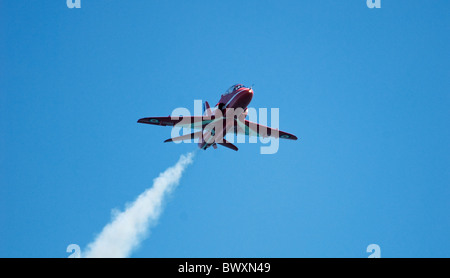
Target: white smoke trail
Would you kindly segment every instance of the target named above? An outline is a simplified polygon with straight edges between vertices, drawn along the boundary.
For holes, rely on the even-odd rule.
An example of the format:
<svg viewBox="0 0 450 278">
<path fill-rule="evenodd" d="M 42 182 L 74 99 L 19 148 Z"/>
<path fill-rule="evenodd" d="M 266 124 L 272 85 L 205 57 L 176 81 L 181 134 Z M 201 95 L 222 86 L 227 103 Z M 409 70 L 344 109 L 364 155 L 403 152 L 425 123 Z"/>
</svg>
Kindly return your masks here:
<svg viewBox="0 0 450 278">
<path fill-rule="evenodd" d="M 117 213 L 113 220 L 103 228 L 102 232 L 97 237 L 94 241 L 87 246 L 87 250 L 83 256 L 88 258 L 97 257 L 112 257 L 121 258 L 128 257 L 134 249 L 138 247 L 141 242 L 145 237 L 151 225 L 155 223 L 161 214 L 164 197 L 173 190 L 178 184 L 183 172 L 190 163 L 191 165 L 194 153 L 189 153 L 186 155 L 182 155 L 177 163 L 160 174 L 153 182 L 153 186 L 145 191 L 131 204 L 122 212 Z"/>
</svg>

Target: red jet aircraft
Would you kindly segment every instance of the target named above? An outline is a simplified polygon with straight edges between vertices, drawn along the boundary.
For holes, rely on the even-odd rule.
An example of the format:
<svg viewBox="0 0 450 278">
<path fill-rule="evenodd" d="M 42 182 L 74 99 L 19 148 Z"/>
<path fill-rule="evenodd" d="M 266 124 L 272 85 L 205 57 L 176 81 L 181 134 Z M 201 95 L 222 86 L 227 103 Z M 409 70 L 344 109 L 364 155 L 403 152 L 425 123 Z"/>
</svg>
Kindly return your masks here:
<svg viewBox="0 0 450 278">
<path fill-rule="evenodd" d="M 198 138 L 199 140 L 198 144 L 199 148 L 205 150 L 211 146 L 216 149 L 218 144 L 236 151 L 239 149 L 236 146 L 224 139 L 227 133 L 232 132 L 236 134 L 243 134 L 251 136 L 280 138 L 293 140 L 297 140 L 297 136 L 252 122 L 245 119 L 247 115 L 247 108 L 253 97 L 253 90 L 241 84 L 236 84 L 231 87 L 223 94 L 215 107 L 214 115 L 207 101 L 205 102 L 203 108 L 205 116 L 173 117 L 151 117 L 138 119 L 138 123 L 150 124 L 164 126 L 190 127 L 193 129 L 200 129 L 200 131 L 193 133 L 165 140 L 165 142 L 179 141 Z"/>
</svg>

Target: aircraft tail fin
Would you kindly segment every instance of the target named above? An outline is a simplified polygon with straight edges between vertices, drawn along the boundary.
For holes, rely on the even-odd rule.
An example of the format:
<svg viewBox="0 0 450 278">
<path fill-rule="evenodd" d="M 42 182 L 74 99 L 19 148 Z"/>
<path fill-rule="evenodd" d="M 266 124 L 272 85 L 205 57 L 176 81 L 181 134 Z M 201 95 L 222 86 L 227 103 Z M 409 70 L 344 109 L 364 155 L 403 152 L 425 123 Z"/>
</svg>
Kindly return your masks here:
<svg viewBox="0 0 450 278">
<path fill-rule="evenodd" d="M 181 136 L 172 138 L 170 138 L 164 141 L 165 142 L 175 142 L 190 139 L 200 138 L 202 135 L 202 131 L 198 131 L 200 132 L 197 132 Z"/>
<path fill-rule="evenodd" d="M 236 146 L 229 142 L 224 139 L 223 138 L 223 143 L 216 143 L 218 144 L 233 150 L 236 151 L 238 151 L 238 148 Z"/>
<path fill-rule="evenodd" d="M 212 114 L 209 103 L 206 100 L 203 105 L 203 111 L 204 115 L 206 111 L 206 116 L 210 117 Z"/>
</svg>

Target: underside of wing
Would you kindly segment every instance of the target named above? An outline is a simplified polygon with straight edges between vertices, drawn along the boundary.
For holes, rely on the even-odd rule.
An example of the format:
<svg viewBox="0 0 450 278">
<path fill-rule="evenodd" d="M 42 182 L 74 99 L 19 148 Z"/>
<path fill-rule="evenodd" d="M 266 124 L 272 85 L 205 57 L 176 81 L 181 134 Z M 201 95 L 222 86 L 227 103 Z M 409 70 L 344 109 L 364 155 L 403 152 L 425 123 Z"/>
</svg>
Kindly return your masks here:
<svg viewBox="0 0 450 278">
<path fill-rule="evenodd" d="M 251 136 L 264 137 L 270 137 L 286 139 L 292 140 L 296 140 L 298 139 L 295 135 L 282 131 L 275 129 L 246 120 L 244 121 L 237 120 L 236 122 L 235 133 L 243 134 Z"/>
<path fill-rule="evenodd" d="M 201 116 L 177 117 L 173 117 L 170 116 L 166 117 L 152 117 L 142 118 L 138 120 L 138 123 L 142 123 L 155 125 L 166 126 L 175 126 L 184 128 L 189 127 L 193 129 L 200 129 L 212 122 L 214 120 L 214 116 L 209 117 Z"/>
</svg>

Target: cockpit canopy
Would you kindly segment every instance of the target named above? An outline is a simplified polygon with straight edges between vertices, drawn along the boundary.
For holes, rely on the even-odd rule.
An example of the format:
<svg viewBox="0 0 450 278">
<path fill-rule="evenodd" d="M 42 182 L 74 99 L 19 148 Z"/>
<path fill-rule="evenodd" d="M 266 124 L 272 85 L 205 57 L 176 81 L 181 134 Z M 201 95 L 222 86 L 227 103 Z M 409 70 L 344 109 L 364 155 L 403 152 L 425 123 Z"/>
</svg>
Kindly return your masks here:
<svg viewBox="0 0 450 278">
<path fill-rule="evenodd" d="M 224 93 L 224 96 L 234 92 L 235 91 L 243 87 L 245 87 L 245 86 L 241 84 L 237 84 L 232 86 Z"/>
</svg>

